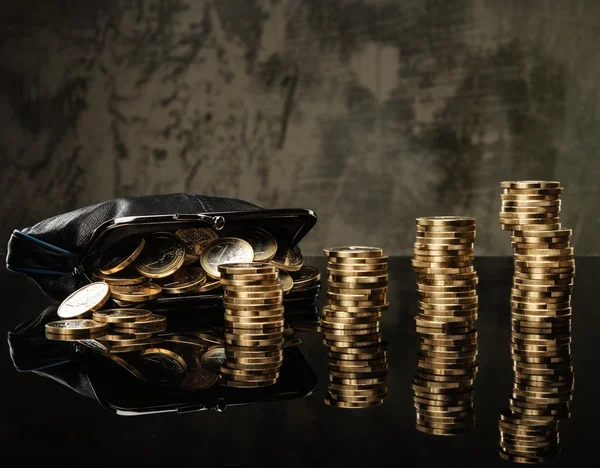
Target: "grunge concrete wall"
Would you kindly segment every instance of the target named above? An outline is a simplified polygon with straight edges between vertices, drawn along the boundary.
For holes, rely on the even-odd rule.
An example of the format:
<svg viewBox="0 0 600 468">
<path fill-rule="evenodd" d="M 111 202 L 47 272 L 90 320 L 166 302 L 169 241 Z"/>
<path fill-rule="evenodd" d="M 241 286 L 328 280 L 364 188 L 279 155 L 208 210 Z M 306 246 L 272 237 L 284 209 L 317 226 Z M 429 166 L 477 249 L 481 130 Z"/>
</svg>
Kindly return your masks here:
<svg viewBox="0 0 600 468">
<path fill-rule="evenodd" d="M 597 40 L 600 29 L 600 2 L 593 0 L 403 0 L 171 0 L 133 1 L 20 0 L 0 6 L 0 197 L 2 246 L 11 230 L 64 211 L 117 196 L 184 191 L 243 198 L 266 207 L 304 207 L 316 210 L 320 221 L 302 245 L 305 254 L 320 254 L 322 247 L 349 243 L 381 245 L 391 254 L 411 254 L 415 216 L 464 213 L 478 218 L 477 252 L 481 255 L 510 254 L 508 234 L 499 228 L 499 181 L 509 179 L 558 179 L 564 183 L 563 225 L 573 228 L 576 254 L 598 254 L 600 150 L 600 57 Z"/>
</svg>

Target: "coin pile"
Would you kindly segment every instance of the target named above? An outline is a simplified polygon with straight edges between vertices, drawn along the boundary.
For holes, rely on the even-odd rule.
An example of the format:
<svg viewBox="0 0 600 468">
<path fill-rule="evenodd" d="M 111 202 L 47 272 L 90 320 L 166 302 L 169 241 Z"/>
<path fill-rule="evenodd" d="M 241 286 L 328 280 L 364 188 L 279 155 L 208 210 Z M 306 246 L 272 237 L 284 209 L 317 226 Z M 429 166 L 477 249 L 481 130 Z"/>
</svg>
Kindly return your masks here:
<svg viewBox="0 0 600 468">
<path fill-rule="evenodd" d="M 320 288 L 320 273 L 315 267 L 303 267 L 303 258 L 298 248 L 288 248 L 278 245 L 274 237 L 267 231 L 258 227 L 246 226 L 229 231 L 226 237 L 220 237 L 214 229 L 206 228 L 181 229 L 173 232 L 157 232 L 146 237 L 132 236 L 121 241 L 98 257 L 92 276 L 94 280 L 103 281 L 110 285 L 112 298 L 118 307 L 135 307 L 164 296 L 191 295 L 196 296 L 222 294 L 219 265 L 235 263 L 268 262 L 277 268 L 286 298 L 291 304 L 302 305 L 315 302 Z"/>
<path fill-rule="evenodd" d="M 219 266 L 220 279 L 224 289 L 225 349 L 226 362 L 221 366 L 222 383 L 228 387 L 247 388 L 265 387 L 276 383 L 283 363 L 284 321 L 283 292 L 278 270 L 274 265 L 265 263 L 240 263 Z"/>
<path fill-rule="evenodd" d="M 573 249 L 571 245 L 571 229 L 562 228 L 560 221 L 560 195 L 563 189 L 558 181 L 521 181 L 517 182 L 502 182 L 502 206 L 500 214 L 502 229 L 510 231 L 514 256 L 514 273 L 511 294 L 511 355 L 513 362 L 513 387 L 508 409 L 501 413 L 499 422 L 500 438 L 499 456 L 510 461 L 524 463 L 539 463 L 555 459 L 560 452 L 558 422 L 569 418 L 574 382 L 571 351 L 571 297 L 575 268 Z"/>
<path fill-rule="evenodd" d="M 467 217 L 442 216 L 416 218 L 417 231 L 412 265 L 417 277 L 419 313 L 415 318 L 420 343 L 416 373 L 412 382 L 416 415 L 416 429 L 424 433 L 446 436 L 465 433 L 473 429 L 475 422 L 474 397 L 474 382 L 478 368 L 476 360 L 478 351 L 476 323 L 478 311 L 477 274 L 472 264 L 474 257 L 475 219 Z"/>
<path fill-rule="evenodd" d="M 381 313 L 388 308 L 387 295 L 388 280 L 387 263 L 388 258 L 381 249 L 374 247 L 349 246 L 325 249 L 324 253 L 328 258 L 328 305 L 323 307 L 321 326 L 324 342 L 328 347 L 328 392 L 324 402 L 330 406 L 346 408 L 366 408 L 382 404 L 387 395 L 388 383 L 387 344 L 383 342 L 380 330 Z"/>
</svg>

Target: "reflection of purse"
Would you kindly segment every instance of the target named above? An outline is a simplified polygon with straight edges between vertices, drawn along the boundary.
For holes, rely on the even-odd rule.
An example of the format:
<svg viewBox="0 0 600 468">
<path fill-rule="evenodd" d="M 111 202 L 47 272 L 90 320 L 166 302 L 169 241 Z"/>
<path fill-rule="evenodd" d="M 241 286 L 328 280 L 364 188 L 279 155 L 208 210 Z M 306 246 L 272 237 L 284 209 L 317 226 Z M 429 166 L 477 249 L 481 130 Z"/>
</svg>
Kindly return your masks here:
<svg viewBox="0 0 600 468">
<path fill-rule="evenodd" d="M 241 200 L 182 193 L 167 194 L 113 199 L 50 218 L 28 228 L 13 232 L 8 242 L 7 269 L 25 274 L 39 285 L 44 292 L 55 299 L 61 300 L 80 287 L 92 281 L 92 273 L 101 253 L 130 235 L 199 227 L 210 227 L 218 231 L 220 237 L 226 236 L 229 231 L 242 226 L 255 226 L 267 230 L 276 240 L 279 246 L 294 248 L 316 223 L 316 215 L 309 209 L 264 209 Z"/>
<path fill-rule="evenodd" d="M 140 415 L 161 412 L 176 412 L 180 413 L 212 409 L 223 411 L 226 407 L 260 402 L 295 399 L 310 395 L 317 385 L 317 379 L 298 346 L 291 346 L 284 349 L 284 360 L 277 383 L 268 387 L 252 389 L 239 389 L 226 387 L 217 383 L 209 388 L 193 391 L 183 389 L 176 385 L 150 385 L 139 380 L 123 367 L 112 360 L 110 355 L 89 348 L 79 342 L 64 342 L 47 340 L 44 335 L 44 324 L 58 318 L 56 305 L 43 311 L 39 317 L 21 324 L 8 333 L 8 342 L 13 363 L 16 369 L 23 372 L 31 372 L 52 379 L 82 395 L 96 400 L 109 411 L 122 415 Z M 214 309 L 214 314 L 196 314 L 192 322 L 177 314 L 169 320 L 172 333 L 184 334 L 201 330 L 208 332 L 219 327 L 218 317 L 223 315 L 221 311 Z M 316 306 L 303 308 L 303 312 L 310 317 L 316 317 Z M 129 356 L 114 355 L 126 360 L 137 353 L 125 353 Z"/>
</svg>

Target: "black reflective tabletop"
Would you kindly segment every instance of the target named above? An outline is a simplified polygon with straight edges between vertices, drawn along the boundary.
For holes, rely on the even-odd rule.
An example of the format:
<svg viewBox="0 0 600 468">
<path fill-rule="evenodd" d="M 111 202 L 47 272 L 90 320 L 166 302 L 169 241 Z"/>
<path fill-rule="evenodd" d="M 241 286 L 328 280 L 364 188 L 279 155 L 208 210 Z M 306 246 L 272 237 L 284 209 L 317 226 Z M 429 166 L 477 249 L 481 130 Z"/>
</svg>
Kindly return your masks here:
<svg viewBox="0 0 600 468">
<path fill-rule="evenodd" d="M 50 379 L 31 372 L 17 372 L 10 358 L 8 344 L 4 341 L 0 358 L 2 414 L 0 418 L 0 459 L 6 463 L 20 464 L 60 462 L 64 466 L 173 466 L 297 466 L 362 467 L 385 463 L 413 466 L 440 463 L 456 466 L 508 466 L 498 455 L 498 414 L 508 404 L 512 375 L 509 348 L 510 326 L 509 294 L 512 275 L 512 258 L 478 258 L 475 263 L 479 276 L 479 373 L 475 382 L 476 428 L 468 434 L 451 437 L 431 436 L 416 431 L 411 382 L 415 370 L 418 341 L 413 318 L 417 312 L 415 277 L 408 258 L 391 258 L 389 266 L 389 308 L 381 320 L 383 336 L 389 343 L 389 394 L 381 406 L 365 409 L 344 409 L 327 406 L 323 400 L 327 390 L 327 356 L 320 334 L 298 325 L 295 333 L 303 342 L 298 348 L 301 365 L 293 369 L 309 369 L 316 376 L 317 386 L 283 398 L 263 399 L 257 403 L 230 406 L 224 412 L 208 411 L 121 416 L 109 411 L 96 400 L 82 395 Z M 597 258 L 577 258 L 577 271 L 573 296 L 573 351 L 575 371 L 575 388 L 571 420 L 560 423 L 561 455 L 553 466 L 579 466 L 596 460 L 600 411 L 595 397 L 599 383 L 596 348 L 600 317 L 595 308 Z M 35 317 L 53 302 L 42 295 L 34 284 L 19 275 L 5 272 L 0 277 L 4 309 L 0 319 L 0 330 L 5 334 L 21 322 Z M 325 258 L 308 258 L 306 263 L 325 269 Z M 136 391 L 140 400 L 146 398 L 141 385 Z M 326 301 L 323 286 L 320 302 Z"/>
</svg>

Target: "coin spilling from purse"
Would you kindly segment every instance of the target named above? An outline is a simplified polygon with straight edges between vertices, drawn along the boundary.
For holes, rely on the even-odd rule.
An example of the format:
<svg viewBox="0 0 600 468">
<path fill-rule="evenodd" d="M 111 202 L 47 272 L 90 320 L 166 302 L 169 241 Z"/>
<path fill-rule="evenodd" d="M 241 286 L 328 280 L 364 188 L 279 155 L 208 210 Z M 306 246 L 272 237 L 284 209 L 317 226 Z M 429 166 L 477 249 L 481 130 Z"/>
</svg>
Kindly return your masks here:
<svg viewBox="0 0 600 468">
<path fill-rule="evenodd" d="M 283 349 L 301 344 L 299 339 L 293 337 L 293 330 L 288 326 L 284 326 L 282 301 L 283 289 L 278 279 L 278 270 L 271 264 L 249 263 L 249 267 L 268 268 L 269 274 L 258 280 L 249 275 L 235 277 L 235 281 L 223 279 L 228 284 L 224 325 L 206 332 L 191 330 L 173 333 L 169 331 L 167 317 L 145 309 L 135 308 L 103 308 L 111 295 L 111 288 L 104 282 L 91 283 L 76 291 L 62 302 L 57 311 L 61 319 L 45 324 L 45 335 L 49 340 L 76 342 L 94 350 L 98 354 L 105 357 L 141 381 L 159 384 L 175 384 L 184 390 L 193 391 L 209 388 L 218 383 L 232 387 L 250 388 L 275 384 L 279 375 L 278 371 L 265 375 L 265 365 L 280 367 L 283 361 Z M 275 351 L 280 358 L 276 364 L 273 358 Z M 266 287 L 279 292 L 277 297 Z M 255 370 L 261 375 L 255 379 Z M 273 333 L 278 333 L 275 341 Z"/>
<path fill-rule="evenodd" d="M 108 358 L 142 381 L 163 384 L 177 383 L 180 387 L 189 390 L 208 388 L 218 382 L 231 387 L 253 388 L 275 384 L 282 364 L 284 348 L 299 344 L 290 327 L 284 324 L 283 306 L 313 304 L 318 297 L 320 286 L 320 273 L 317 268 L 304 265 L 299 249 L 279 247 L 274 237 L 261 228 L 246 227 L 235 230 L 226 237 L 219 237 L 213 229 L 200 228 L 154 233 L 146 237 L 129 237 L 100 255 L 93 277 L 96 281 L 77 290 L 62 302 L 57 312 L 60 319 L 46 324 L 45 331 L 47 339 L 59 341 L 76 341 Z M 153 311 L 147 304 L 164 296 L 218 294 L 223 296 L 224 313 L 218 333 L 193 332 L 177 334 L 168 329 L 167 316 Z"/>
<path fill-rule="evenodd" d="M 112 300 L 120 307 L 137 307 L 160 298 L 183 296 L 193 296 L 224 295 L 218 265 L 238 263 L 261 262 L 268 263 L 277 268 L 283 289 L 285 304 L 290 306 L 312 304 L 317 300 L 320 288 L 320 274 L 317 268 L 303 265 L 304 261 L 299 249 L 281 246 L 269 232 L 261 228 L 249 226 L 234 229 L 225 237 L 220 237 L 215 230 L 208 228 L 179 229 L 173 232 L 156 232 L 145 237 L 133 236 L 118 243 L 100 256 L 92 274 L 93 280 L 105 282 L 110 286 Z"/>
</svg>

